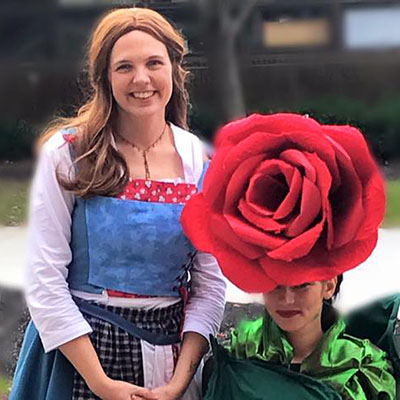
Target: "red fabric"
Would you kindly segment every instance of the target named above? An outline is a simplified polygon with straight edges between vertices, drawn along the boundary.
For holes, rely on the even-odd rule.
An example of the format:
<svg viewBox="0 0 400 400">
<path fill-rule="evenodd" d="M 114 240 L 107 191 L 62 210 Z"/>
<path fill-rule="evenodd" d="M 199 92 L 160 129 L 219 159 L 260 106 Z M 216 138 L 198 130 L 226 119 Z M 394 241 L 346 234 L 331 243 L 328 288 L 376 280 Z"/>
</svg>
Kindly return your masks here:
<svg viewBox="0 0 400 400">
<path fill-rule="evenodd" d="M 76 140 L 76 135 L 74 134 L 68 134 L 67 133 L 63 134 L 63 136 L 64 140 L 68 143 L 74 143 Z"/>
<path fill-rule="evenodd" d="M 132 200 L 152 202 L 178 203 L 181 204 L 186 203 L 197 190 L 196 185 L 192 184 L 167 182 L 154 181 L 141 179 L 134 179 L 129 181 L 123 191 L 118 197 L 118 198 L 126 200 Z"/>
<path fill-rule="evenodd" d="M 359 265 L 370 255 L 377 242 L 377 229 L 383 218 L 385 205 L 385 197 L 383 180 L 362 135 L 357 129 L 347 126 L 325 126 L 310 118 L 294 114 L 277 114 L 265 116 L 256 114 L 224 126 L 219 132 L 216 139 L 216 152 L 204 179 L 203 192 L 194 196 L 185 206 L 182 216 L 183 229 L 197 249 L 215 254 L 225 275 L 236 285 L 248 292 L 268 292 L 278 285 L 299 285 L 306 282 L 331 278 Z"/>
</svg>

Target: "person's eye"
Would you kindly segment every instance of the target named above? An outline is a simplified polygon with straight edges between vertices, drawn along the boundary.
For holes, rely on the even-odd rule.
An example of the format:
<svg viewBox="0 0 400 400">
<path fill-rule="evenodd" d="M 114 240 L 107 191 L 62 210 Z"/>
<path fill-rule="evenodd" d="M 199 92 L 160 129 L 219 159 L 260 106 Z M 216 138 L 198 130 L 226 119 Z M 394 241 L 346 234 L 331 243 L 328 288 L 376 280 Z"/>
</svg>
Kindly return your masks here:
<svg viewBox="0 0 400 400">
<path fill-rule="evenodd" d="M 148 66 L 151 67 L 156 67 L 160 65 L 163 65 L 163 62 L 161 60 L 153 59 L 155 60 L 151 60 L 148 62 Z"/>
<path fill-rule="evenodd" d="M 116 70 L 119 71 L 126 71 L 130 70 L 131 66 L 132 65 L 126 64 L 122 64 L 118 66 Z"/>
<path fill-rule="evenodd" d="M 298 290 L 302 290 L 306 289 L 310 287 L 310 283 L 304 283 L 300 285 L 298 285 L 293 287 L 293 289 Z"/>
</svg>

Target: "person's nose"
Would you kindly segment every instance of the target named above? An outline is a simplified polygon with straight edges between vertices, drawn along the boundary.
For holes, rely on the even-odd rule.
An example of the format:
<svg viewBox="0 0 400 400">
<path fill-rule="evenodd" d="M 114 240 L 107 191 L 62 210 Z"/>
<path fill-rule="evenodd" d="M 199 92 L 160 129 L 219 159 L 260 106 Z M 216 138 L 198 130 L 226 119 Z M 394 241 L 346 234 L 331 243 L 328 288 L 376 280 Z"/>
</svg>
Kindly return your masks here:
<svg viewBox="0 0 400 400">
<path fill-rule="evenodd" d="M 132 80 L 133 83 L 138 84 L 146 84 L 150 82 L 150 79 L 148 71 L 144 66 L 143 66 L 136 68 Z"/>
<path fill-rule="evenodd" d="M 289 287 L 287 288 L 285 288 L 285 290 L 283 294 L 283 299 L 282 299 L 286 305 L 294 304 L 295 300 L 295 295 L 293 290 Z"/>
</svg>

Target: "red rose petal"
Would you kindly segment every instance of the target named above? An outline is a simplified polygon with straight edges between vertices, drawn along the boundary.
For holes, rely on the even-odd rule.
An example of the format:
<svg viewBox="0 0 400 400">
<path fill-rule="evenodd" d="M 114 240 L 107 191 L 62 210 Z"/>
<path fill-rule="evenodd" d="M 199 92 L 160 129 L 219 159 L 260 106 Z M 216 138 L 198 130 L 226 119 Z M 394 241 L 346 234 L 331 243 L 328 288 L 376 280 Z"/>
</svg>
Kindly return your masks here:
<svg viewBox="0 0 400 400">
<path fill-rule="evenodd" d="M 321 131 L 321 126 L 314 119 L 305 117 L 297 114 L 285 113 L 276 113 L 278 114 L 268 115 L 253 114 L 246 118 L 231 122 L 218 131 L 215 142 L 218 150 L 219 146 L 236 145 L 255 132 L 265 132 L 277 135 L 286 132 L 294 130 L 302 130 L 310 132 L 310 131 L 320 133 Z"/>
<path fill-rule="evenodd" d="M 191 198 L 184 206 L 181 216 L 181 221 L 182 227 L 186 235 L 191 241 L 194 247 L 199 250 L 212 253 L 213 249 L 211 236 L 209 228 L 209 218 L 210 214 L 208 205 L 203 196 L 203 193 L 198 193 L 191 197 Z"/>
<path fill-rule="evenodd" d="M 210 229 L 210 233 L 212 233 L 212 237 L 220 243 L 224 243 L 229 246 L 236 249 L 240 253 L 245 257 L 252 260 L 259 258 L 263 253 L 263 249 L 252 244 L 247 243 L 240 238 L 232 229 L 228 223 L 223 216 L 216 214 L 211 214 L 209 225 Z"/>
<path fill-rule="evenodd" d="M 326 135 L 327 135 L 340 145 L 350 157 L 357 172 L 362 182 L 368 179 L 377 171 L 377 167 L 369 150 L 366 142 L 361 132 L 356 128 L 349 126 L 333 126 L 325 125 L 322 129 Z"/>
<path fill-rule="evenodd" d="M 203 188 L 204 194 L 212 209 L 216 210 L 220 210 L 223 204 L 226 187 L 236 169 L 245 161 L 251 157 L 263 154 L 265 159 L 275 153 L 279 154 L 279 148 L 285 142 L 285 138 L 263 133 L 255 133 L 245 139 L 237 147 L 224 147 L 224 150 L 216 153 L 210 164 L 209 168 L 205 176 Z"/>
<path fill-rule="evenodd" d="M 284 244 L 287 240 L 276 235 L 268 234 L 251 225 L 247 222 L 234 215 L 225 215 L 225 217 L 232 229 L 236 234 L 239 238 L 247 243 L 259 246 L 263 249 L 274 249 Z"/>
<path fill-rule="evenodd" d="M 294 168 L 294 172 L 291 180 L 289 183 L 289 191 L 287 195 L 278 208 L 274 214 L 274 219 L 277 220 L 285 218 L 292 212 L 298 201 L 302 185 L 302 179 L 300 174 L 298 170 Z"/>
<path fill-rule="evenodd" d="M 362 183 L 364 192 L 363 203 L 366 217 L 356 236 L 363 235 L 364 229 L 367 235 L 381 223 L 384 215 L 385 205 L 384 184 L 383 179 L 372 156 L 367 144 L 361 132 L 355 128 L 348 126 L 323 126 L 324 132 L 332 138 L 336 142 L 340 144 L 345 151 L 349 154 L 352 159 L 353 164 Z"/>
<path fill-rule="evenodd" d="M 299 167 L 303 167 L 305 171 L 305 175 L 313 184 L 316 180 L 316 172 L 312 164 L 308 160 L 304 153 L 296 149 L 289 149 L 281 152 L 280 159 L 281 159 L 289 163 Z"/>
<path fill-rule="evenodd" d="M 256 293 L 267 292 L 276 287 L 276 283 L 265 274 L 263 269 L 258 261 L 254 260 L 250 260 L 244 257 L 234 249 L 223 244 L 215 245 L 215 256 L 223 273 L 231 282 L 242 290 L 249 293 Z"/>
<path fill-rule="evenodd" d="M 324 162 L 314 153 L 304 153 L 317 172 L 317 184 L 320 190 L 321 194 L 323 212 L 326 217 L 327 241 L 327 248 L 330 249 L 332 248 L 334 240 L 334 234 L 332 212 L 331 206 L 329 200 L 329 193 L 331 189 L 332 179 L 329 170 Z"/>
<path fill-rule="evenodd" d="M 337 276 L 341 273 L 336 267 L 324 262 L 321 264 L 314 265 L 309 263 L 307 259 L 301 259 L 288 262 L 273 259 L 266 257 L 259 260 L 266 274 L 279 285 L 290 286 L 296 286 L 307 282 L 311 282 L 331 279 Z M 320 262 L 325 260 L 319 258 Z"/>
<path fill-rule="evenodd" d="M 319 238 L 322 232 L 325 220 L 323 218 L 319 223 L 307 231 L 287 242 L 274 250 L 270 251 L 266 253 L 269 258 L 275 259 L 289 262 L 296 259 L 301 258 L 307 255 L 311 250 Z"/>
<path fill-rule="evenodd" d="M 365 212 L 362 200 L 362 186 L 359 178 L 353 166 L 352 161 L 342 148 L 336 142 L 332 141 L 332 144 L 336 151 L 337 158 L 340 168 L 342 185 L 332 197 L 331 204 L 332 208 L 335 237 L 333 248 L 337 249 L 354 239 L 365 217 Z"/>
<path fill-rule="evenodd" d="M 365 216 L 366 216 L 357 234 L 357 239 L 361 240 L 366 237 L 367 237 L 376 232 L 384 217 L 386 200 L 385 195 L 385 187 L 383 179 L 378 171 L 376 174 L 372 176 L 368 183 L 364 186 L 364 195 L 363 199 Z"/>
<path fill-rule="evenodd" d="M 250 158 L 246 160 L 234 171 L 226 188 L 225 199 L 223 213 L 234 212 L 237 208 L 238 202 L 240 198 L 245 192 L 248 186 L 250 177 L 254 172 L 256 168 L 264 158 L 264 155 L 258 155 Z"/>
<path fill-rule="evenodd" d="M 296 147 L 305 152 L 318 154 L 318 156 L 327 166 L 332 177 L 332 184 L 334 189 L 341 184 L 339 171 L 334 150 L 332 147 L 331 140 L 324 135 L 320 135 L 310 132 L 291 132 L 286 134 L 287 139 L 293 142 L 296 146 L 291 147 Z"/>
<path fill-rule="evenodd" d="M 276 209 L 285 197 L 287 193 L 288 189 L 286 185 L 277 179 L 277 175 L 270 175 L 257 173 L 250 179 L 250 183 L 245 196 L 249 206 L 258 214 L 268 216 L 272 216 Z"/>
<path fill-rule="evenodd" d="M 260 228 L 266 231 L 272 231 L 275 233 L 280 233 L 287 226 L 277 222 L 271 217 L 266 216 L 262 216 L 259 214 L 254 212 L 253 210 L 247 203 L 244 199 L 240 199 L 238 207 L 243 217 L 251 223 Z"/>
<path fill-rule="evenodd" d="M 283 174 L 287 182 L 291 180 L 294 172 L 294 168 L 282 160 L 276 159 L 270 159 L 262 162 L 256 170 L 253 176 L 250 180 L 249 187 L 246 193 L 246 201 L 253 210 L 261 215 L 271 216 L 276 210 L 277 204 L 283 200 L 280 195 L 279 198 L 275 198 L 274 188 L 269 194 L 267 189 L 270 183 L 275 183 L 269 179 L 271 178 L 263 178 L 268 176 L 273 178 L 278 175 Z M 282 189 L 281 192 L 284 190 L 284 186 L 278 188 Z M 267 190 L 263 191 L 264 186 Z M 269 202 L 272 207 L 268 206 Z M 259 181 L 259 180 L 261 180 L 261 185 Z"/>
<path fill-rule="evenodd" d="M 339 273 L 342 273 L 357 266 L 366 260 L 370 256 L 376 245 L 378 237 L 378 233 L 376 229 L 375 232 L 371 233 L 369 237 L 365 237 L 361 240 L 356 240 L 338 249 L 335 249 L 327 254 L 325 259 L 329 263 L 335 266 Z"/>
<path fill-rule="evenodd" d="M 302 188 L 302 196 L 300 209 L 300 213 L 288 227 L 285 233 L 287 237 L 294 237 L 299 235 L 304 232 L 321 212 L 321 207 L 322 205 L 320 192 L 318 188 L 308 178 L 304 178 Z"/>
</svg>

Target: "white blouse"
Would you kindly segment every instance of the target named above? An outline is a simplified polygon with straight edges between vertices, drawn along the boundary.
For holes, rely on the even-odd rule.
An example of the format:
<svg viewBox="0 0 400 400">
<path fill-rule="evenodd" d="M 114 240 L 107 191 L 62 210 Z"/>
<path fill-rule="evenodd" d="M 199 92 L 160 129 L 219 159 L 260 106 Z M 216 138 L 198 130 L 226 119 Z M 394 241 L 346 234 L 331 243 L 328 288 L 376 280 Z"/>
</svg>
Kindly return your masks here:
<svg viewBox="0 0 400 400">
<path fill-rule="evenodd" d="M 76 338 L 92 332 L 91 328 L 72 299 L 72 294 L 66 281 L 68 273 L 67 267 L 73 257 L 70 246 L 71 234 L 71 214 L 74 206 L 75 196 L 61 187 L 57 180 L 56 171 L 65 176 L 70 176 L 73 172 L 69 148 L 61 132 L 57 132 L 44 145 L 41 151 L 31 191 L 30 204 L 30 215 L 28 239 L 28 258 L 26 276 L 26 298 L 31 317 L 37 328 L 46 353 Z M 209 254 L 198 252 L 191 272 L 192 288 L 186 311 L 183 332 L 196 332 L 202 335 L 208 340 L 210 334 L 215 335 L 219 328 L 224 313 L 226 283 L 214 257 Z M 197 184 L 203 170 L 203 151 L 201 142 L 196 136 L 171 124 L 176 148 L 182 160 L 186 183 Z M 99 301 L 104 304 L 148 309 L 167 306 L 179 300 L 175 298 L 158 297 L 153 299 L 129 299 L 108 297 L 106 290 L 99 295 L 73 291 L 74 295 L 87 299 Z"/>
</svg>

